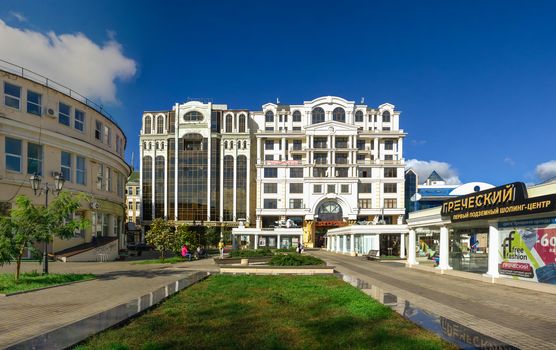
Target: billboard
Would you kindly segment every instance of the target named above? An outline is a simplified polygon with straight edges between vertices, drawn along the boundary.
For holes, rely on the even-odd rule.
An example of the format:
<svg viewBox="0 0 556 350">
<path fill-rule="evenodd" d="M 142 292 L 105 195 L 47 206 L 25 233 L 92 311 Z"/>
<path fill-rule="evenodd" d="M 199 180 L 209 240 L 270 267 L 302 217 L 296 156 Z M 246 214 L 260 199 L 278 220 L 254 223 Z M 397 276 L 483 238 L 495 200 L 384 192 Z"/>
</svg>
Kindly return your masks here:
<svg viewBox="0 0 556 350">
<path fill-rule="evenodd" d="M 556 217 L 536 220 L 527 220 L 499 223 L 500 246 L 498 251 L 499 255 L 499 262 L 498 269 L 500 274 L 518 279 L 543 283 L 556 284 Z"/>
</svg>

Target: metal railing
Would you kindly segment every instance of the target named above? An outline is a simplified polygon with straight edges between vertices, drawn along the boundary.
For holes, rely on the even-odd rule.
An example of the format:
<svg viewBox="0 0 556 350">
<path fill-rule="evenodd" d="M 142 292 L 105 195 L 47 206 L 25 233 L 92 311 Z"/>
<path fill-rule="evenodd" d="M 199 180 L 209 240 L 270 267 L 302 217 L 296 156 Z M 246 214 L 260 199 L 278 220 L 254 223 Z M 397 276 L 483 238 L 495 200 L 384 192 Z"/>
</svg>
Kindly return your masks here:
<svg viewBox="0 0 556 350">
<path fill-rule="evenodd" d="M 64 85 L 48 78 L 42 75 L 20 66 L 4 60 L 0 59 L 0 70 L 28 79 L 53 89 L 74 99 L 85 104 L 86 105 L 104 116 L 115 124 L 121 129 L 110 113 L 107 112 L 102 105 L 95 102 L 79 93 Z"/>
</svg>

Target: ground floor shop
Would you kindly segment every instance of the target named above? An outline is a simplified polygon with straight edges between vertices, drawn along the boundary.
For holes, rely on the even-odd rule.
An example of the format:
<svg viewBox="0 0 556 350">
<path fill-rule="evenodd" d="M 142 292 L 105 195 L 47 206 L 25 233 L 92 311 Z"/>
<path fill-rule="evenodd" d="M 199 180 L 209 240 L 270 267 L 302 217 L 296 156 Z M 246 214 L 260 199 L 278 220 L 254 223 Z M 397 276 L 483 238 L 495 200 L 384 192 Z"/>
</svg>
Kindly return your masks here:
<svg viewBox="0 0 556 350">
<path fill-rule="evenodd" d="M 379 256 L 384 256 L 406 258 L 407 225 L 371 225 L 354 225 L 328 230 L 326 237 L 326 250 L 343 254 L 358 255 L 364 255 L 369 253 L 369 251 L 376 250 Z"/>
<path fill-rule="evenodd" d="M 297 247 L 300 242 L 303 242 L 303 229 L 298 227 L 292 228 L 272 228 L 266 229 L 248 228 L 240 227 L 232 229 L 232 244 L 234 249 L 257 249 L 261 248 L 280 249 L 287 249 Z"/>
<path fill-rule="evenodd" d="M 514 183 L 460 197 L 446 202 L 443 206 L 410 213 L 408 221 L 409 230 L 408 239 L 408 265 L 416 265 L 425 261 L 433 261 L 439 270 L 454 270 L 482 274 L 494 278 L 508 278 L 533 282 L 556 284 L 556 184 L 539 185 L 528 189 L 522 183 Z M 484 202 L 484 198 L 507 199 L 492 203 L 486 207 L 478 205 Z M 450 210 L 447 204 L 455 202 L 457 210 Z M 502 191 L 499 197 L 497 191 Z"/>
</svg>

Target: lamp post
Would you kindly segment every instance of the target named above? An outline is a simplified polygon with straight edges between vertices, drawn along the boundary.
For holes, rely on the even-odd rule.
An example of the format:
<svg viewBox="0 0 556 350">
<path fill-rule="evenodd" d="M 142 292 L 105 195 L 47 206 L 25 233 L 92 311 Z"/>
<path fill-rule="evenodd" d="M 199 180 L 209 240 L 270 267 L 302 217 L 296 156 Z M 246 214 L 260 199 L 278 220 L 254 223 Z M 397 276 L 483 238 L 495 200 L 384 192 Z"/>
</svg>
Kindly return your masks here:
<svg viewBox="0 0 556 350">
<path fill-rule="evenodd" d="M 32 175 L 30 179 L 31 185 L 33 191 L 36 196 L 40 196 L 44 191 L 45 197 L 45 208 L 49 207 L 48 206 L 48 196 L 50 191 L 52 191 L 54 195 L 58 195 L 62 189 L 65 181 L 62 174 L 58 173 L 54 173 L 54 184 L 50 186 L 47 182 L 41 185 L 42 180 L 40 175 Z M 43 266 L 43 274 L 48 274 L 48 241 L 50 237 L 50 232 L 48 232 L 48 235 L 45 241 L 43 259 L 44 259 Z"/>
</svg>

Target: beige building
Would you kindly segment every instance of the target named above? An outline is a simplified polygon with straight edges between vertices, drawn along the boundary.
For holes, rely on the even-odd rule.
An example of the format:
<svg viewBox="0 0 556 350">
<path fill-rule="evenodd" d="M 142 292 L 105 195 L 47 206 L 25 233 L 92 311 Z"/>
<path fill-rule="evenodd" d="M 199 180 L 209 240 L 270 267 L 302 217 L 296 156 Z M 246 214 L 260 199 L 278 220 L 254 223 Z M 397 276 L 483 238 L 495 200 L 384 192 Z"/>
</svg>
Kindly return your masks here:
<svg viewBox="0 0 556 350">
<path fill-rule="evenodd" d="M 124 201 L 125 182 L 130 173 L 130 168 L 124 159 L 126 137 L 121 129 L 101 107 L 73 91 L 42 76 L 3 61 L 0 65 L 0 151 L 2 155 L 0 163 L 0 202 L 3 210 L 8 211 L 17 195 L 25 195 L 33 199 L 36 204 L 44 204 L 46 195 L 34 195 L 29 182 L 31 175 L 41 175 L 42 184 L 53 184 L 55 175 L 60 174 L 65 178 L 64 190 L 88 194 L 91 201 L 84 202 L 79 213 L 91 222 L 91 226 L 82 232 L 77 232 L 73 239 L 65 240 L 55 239 L 49 248 L 50 253 L 65 257 L 69 260 L 91 260 L 96 258 L 95 252 L 73 255 L 76 250 L 93 250 L 98 252 L 101 245 L 105 259 L 117 258 L 119 237 L 123 235 L 123 225 L 126 215 Z M 99 238 L 94 250 L 91 244 L 93 235 Z"/>
<path fill-rule="evenodd" d="M 139 172 L 133 172 L 129 178 L 126 184 L 126 194 L 127 216 L 127 222 L 132 222 L 136 225 L 140 225 L 140 201 L 141 203 L 140 193 Z"/>
</svg>

